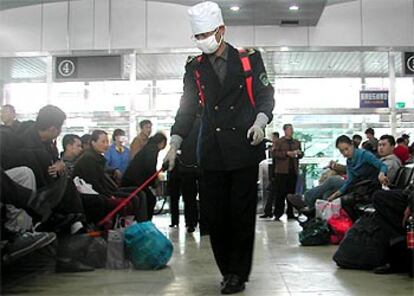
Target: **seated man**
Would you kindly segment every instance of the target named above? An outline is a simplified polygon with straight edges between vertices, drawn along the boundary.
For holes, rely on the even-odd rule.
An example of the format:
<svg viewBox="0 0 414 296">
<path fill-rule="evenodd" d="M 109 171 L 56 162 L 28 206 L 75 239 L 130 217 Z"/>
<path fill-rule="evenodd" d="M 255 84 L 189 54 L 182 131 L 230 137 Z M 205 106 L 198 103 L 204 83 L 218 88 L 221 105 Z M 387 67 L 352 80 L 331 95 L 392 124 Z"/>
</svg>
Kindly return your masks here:
<svg viewBox="0 0 414 296">
<path fill-rule="evenodd" d="M 66 117 L 65 113 L 55 106 L 49 105 L 40 109 L 36 121 L 26 127 L 22 133 L 17 135 L 8 129 L 0 128 L 1 143 L 8 143 L 5 145 L 1 145 L 1 166 L 6 170 L 22 166 L 29 167 L 33 172 L 36 178 L 37 190 L 52 186 L 57 182 L 60 184 L 60 178 L 66 178 L 64 163 L 58 159 L 58 152 L 54 142 L 60 133 L 61 129 Z M 72 233 L 75 233 L 83 229 L 83 210 L 82 203 L 74 185 L 69 182 L 64 182 L 64 188 L 65 194 L 55 210 L 56 215 L 52 215 L 48 221 L 41 225 L 38 231 L 56 231 L 54 225 L 58 224 L 62 221 L 69 221 L 74 224 L 70 227 Z M 77 221 L 66 218 L 75 216 L 80 219 Z"/>
<path fill-rule="evenodd" d="M 103 154 L 108 150 L 109 144 L 108 136 L 106 132 L 102 130 L 94 130 L 91 136 L 90 148 L 84 151 L 76 163 L 73 172 L 73 177 L 77 176 L 93 186 L 91 187 L 100 195 L 96 195 L 89 198 L 88 196 L 82 195 L 84 207 L 90 222 L 97 222 L 118 205 L 121 200 L 116 197 L 125 197 L 136 188 L 119 188 L 105 172 L 106 160 Z M 128 209 L 128 214 L 135 215 L 138 221 L 146 220 L 146 215 L 140 210 L 147 206 L 144 199 L 136 197 L 132 202 Z"/>
<path fill-rule="evenodd" d="M 166 136 L 161 133 L 156 133 L 155 135 L 149 138 L 148 142 L 141 151 L 139 151 L 131 161 L 122 179 L 122 186 L 140 186 L 150 177 L 156 172 L 156 168 L 159 151 L 165 148 L 167 140 Z M 147 197 L 148 203 L 148 217 L 150 221 L 152 219 L 156 202 L 156 198 L 149 188 L 147 187 L 144 191 Z M 155 181 L 150 185 L 154 186 Z"/>
<path fill-rule="evenodd" d="M 124 144 L 126 136 L 125 131 L 121 129 L 115 129 L 112 136 L 113 143 L 110 147 L 105 153 L 104 155 L 107 161 L 106 166 L 112 169 L 117 169 L 123 174 L 128 166 L 129 162 L 130 151 Z"/>
<path fill-rule="evenodd" d="M 75 166 L 75 162 L 80 154 L 82 153 L 82 146 L 81 139 L 79 136 L 72 134 L 68 134 L 63 137 L 62 144 L 62 146 L 64 150 L 62 154 L 62 160 L 64 163 L 66 167 L 69 176 L 72 176 L 74 167 Z"/>
<path fill-rule="evenodd" d="M 383 135 L 380 139 L 378 143 L 378 154 L 381 160 L 388 168 L 387 176 L 392 184 L 397 177 L 397 173 L 402 165 L 400 159 L 393 153 L 396 143 L 394 137 L 390 135 Z"/>
</svg>

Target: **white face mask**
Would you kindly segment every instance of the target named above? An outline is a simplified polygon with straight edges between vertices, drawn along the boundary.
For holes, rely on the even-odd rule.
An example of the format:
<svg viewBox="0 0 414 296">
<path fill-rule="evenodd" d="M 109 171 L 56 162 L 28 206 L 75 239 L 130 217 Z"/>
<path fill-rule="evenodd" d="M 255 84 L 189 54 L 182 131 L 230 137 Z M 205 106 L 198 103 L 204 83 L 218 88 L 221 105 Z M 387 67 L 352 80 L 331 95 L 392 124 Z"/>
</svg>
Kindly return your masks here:
<svg viewBox="0 0 414 296">
<path fill-rule="evenodd" d="M 218 43 L 215 36 L 216 34 L 216 32 L 207 38 L 200 40 L 195 40 L 196 45 L 203 53 L 208 54 L 212 54 L 217 51 L 220 45 L 223 40 L 223 34 L 221 37 L 219 42 Z"/>
</svg>

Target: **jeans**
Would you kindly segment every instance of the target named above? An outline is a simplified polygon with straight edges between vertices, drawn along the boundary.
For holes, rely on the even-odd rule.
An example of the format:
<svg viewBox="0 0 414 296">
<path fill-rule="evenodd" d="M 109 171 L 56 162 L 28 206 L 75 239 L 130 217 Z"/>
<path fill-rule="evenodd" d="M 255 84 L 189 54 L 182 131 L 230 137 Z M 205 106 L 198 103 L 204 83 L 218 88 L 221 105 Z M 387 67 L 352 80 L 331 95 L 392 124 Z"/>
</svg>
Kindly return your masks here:
<svg viewBox="0 0 414 296">
<path fill-rule="evenodd" d="M 313 209 L 316 201 L 318 199 L 322 199 L 326 200 L 330 195 L 340 189 L 345 182 L 345 181 L 342 177 L 338 176 L 331 176 L 323 183 L 319 186 L 313 188 L 306 192 L 304 196 L 305 202 L 309 208 Z"/>
</svg>

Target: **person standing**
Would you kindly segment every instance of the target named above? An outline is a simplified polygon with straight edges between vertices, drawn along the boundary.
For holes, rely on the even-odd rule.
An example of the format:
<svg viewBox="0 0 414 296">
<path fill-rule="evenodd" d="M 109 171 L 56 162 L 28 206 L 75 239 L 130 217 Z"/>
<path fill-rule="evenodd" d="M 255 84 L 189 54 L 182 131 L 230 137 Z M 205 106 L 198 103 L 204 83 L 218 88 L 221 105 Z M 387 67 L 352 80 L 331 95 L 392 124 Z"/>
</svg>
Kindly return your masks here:
<svg viewBox="0 0 414 296">
<path fill-rule="evenodd" d="M 152 124 L 150 120 L 142 120 L 139 124 L 140 128 L 140 132 L 133 140 L 130 146 L 130 160 L 134 159 L 135 155 L 148 143 L 148 140 L 152 132 Z"/>
<path fill-rule="evenodd" d="M 200 103 L 203 107 L 201 128 L 198 145 L 198 154 L 200 166 L 203 172 L 207 211 L 211 244 L 216 262 L 223 277 L 221 294 L 233 294 L 244 290 L 251 270 L 253 254 L 257 197 L 258 163 L 265 158 L 264 128 L 272 119 L 272 113 L 274 106 L 274 90 L 268 79 L 260 52 L 253 50 L 238 50 L 224 40 L 225 28 L 220 8 L 215 2 L 206 1 L 189 8 L 194 43 L 204 54 L 188 59 L 184 79 L 184 91 L 171 133 L 170 149 L 165 158 L 170 170 L 173 169 L 177 153 L 183 140 L 191 131 Z"/>
<path fill-rule="evenodd" d="M 277 141 L 273 152 L 276 159 L 275 172 L 275 180 L 276 194 L 274 214 L 275 221 L 278 221 L 285 211 L 285 201 L 288 194 L 294 194 L 296 186 L 297 179 L 299 172 L 299 159 L 303 158 L 304 154 L 301 150 L 301 145 L 300 141 L 293 139 L 293 126 L 290 124 L 285 124 L 283 128 L 285 136 Z M 287 200 L 287 216 L 289 220 L 294 218 L 293 208 L 290 202 Z"/>
<path fill-rule="evenodd" d="M 264 219 L 269 218 L 273 218 L 273 209 L 275 202 L 275 171 L 276 159 L 273 154 L 273 152 L 276 146 L 277 141 L 279 140 L 280 136 L 278 132 L 274 132 L 272 135 L 272 146 L 270 149 L 270 155 L 272 159 L 272 164 L 269 168 L 269 178 L 270 182 L 267 196 L 264 208 L 264 214 L 259 217 L 259 218 Z"/>
</svg>

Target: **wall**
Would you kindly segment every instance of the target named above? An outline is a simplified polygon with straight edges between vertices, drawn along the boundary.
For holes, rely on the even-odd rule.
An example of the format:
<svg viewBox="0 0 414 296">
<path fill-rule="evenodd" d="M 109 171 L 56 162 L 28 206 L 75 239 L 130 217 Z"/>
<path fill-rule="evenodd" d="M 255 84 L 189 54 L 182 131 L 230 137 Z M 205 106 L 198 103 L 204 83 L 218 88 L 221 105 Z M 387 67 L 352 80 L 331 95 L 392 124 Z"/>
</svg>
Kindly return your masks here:
<svg viewBox="0 0 414 296">
<path fill-rule="evenodd" d="M 0 54 L 4 56 L 12 55 L 18 52 L 39 52 L 52 51 L 127 49 L 147 50 L 189 48 L 193 46 L 190 37 L 191 33 L 186 12 L 188 7 L 166 3 L 148 2 L 141 0 L 80 0 L 78 1 L 62 2 L 24 7 L 0 11 Z M 414 0 L 361 0 L 326 7 L 317 27 L 290 27 L 262 26 L 228 27 L 227 40 L 239 46 L 310 46 L 314 47 L 335 46 L 414 46 Z"/>
</svg>

